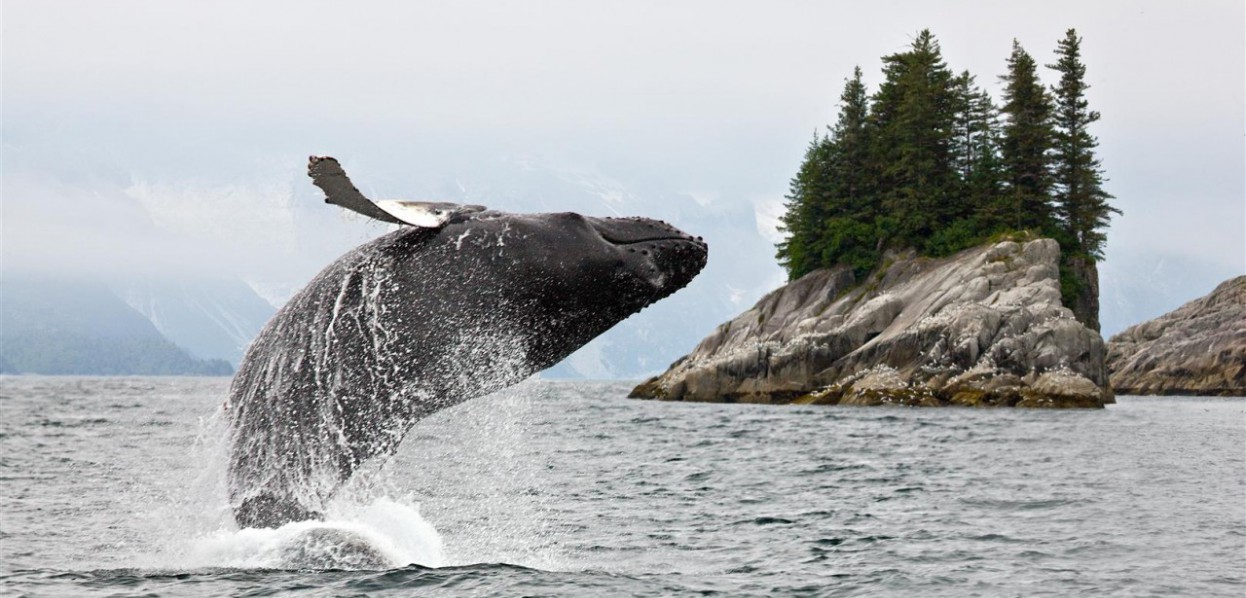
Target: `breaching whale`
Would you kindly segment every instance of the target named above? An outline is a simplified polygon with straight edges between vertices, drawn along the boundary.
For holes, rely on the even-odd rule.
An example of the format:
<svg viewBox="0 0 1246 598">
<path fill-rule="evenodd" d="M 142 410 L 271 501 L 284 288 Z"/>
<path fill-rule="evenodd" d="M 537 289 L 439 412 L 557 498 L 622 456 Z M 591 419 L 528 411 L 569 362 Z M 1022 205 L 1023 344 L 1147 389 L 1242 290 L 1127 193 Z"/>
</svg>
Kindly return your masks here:
<svg viewBox="0 0 1246 598">
<path fill-rule="evenodd" d="M 228 489 L 235 520 L 240 527 L 276 527 L 289 522 L 318 518 L 332 496 L 364 461 L 389 457 L 414 423 L 439 410 L 511 385 L 559 361 L 623 319 L 685 286 L 706 265 L 707 244 L 662 222 L 643 218 L 594 218 L 572 213 L 516 214 L 454 204 L 418 202 L 371 202 L 352 185 L 335 159 L 312 157 L 308 174 L 325 193 L 326 201 L 383 221 L 407 225 L 353 249 L 328 266 L 279 310 L 251 343 L 232 382 L 225 408 L 230 423 Z"/>
</svg>

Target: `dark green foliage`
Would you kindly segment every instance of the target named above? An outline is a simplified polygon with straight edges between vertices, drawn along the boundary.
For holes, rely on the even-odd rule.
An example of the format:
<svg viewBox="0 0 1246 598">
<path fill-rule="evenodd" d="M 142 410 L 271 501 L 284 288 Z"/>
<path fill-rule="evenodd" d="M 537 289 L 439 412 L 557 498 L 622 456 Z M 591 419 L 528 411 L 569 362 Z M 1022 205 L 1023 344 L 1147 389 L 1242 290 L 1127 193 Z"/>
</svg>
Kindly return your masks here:
<svg viewBox="0 0 1246 598">
<path fill-rule="evenodd" d="M 957 104 L 952 84 L 953 76 L 943 61 L 939 45 L 928 29 L 920 32 L 908 51 L 883 57 L 885 79 L 874 98 L 870 120 L 874 133 L 871 157 L 879 173 L 878 201 L 882 209 L 896 218 L 896 228 L 889 231 L 888 244 L 910 246 L 930 235 L 944 218 L 962 211 L 954 183 L 952 148 Z"/>
<path fill-rule="evenodd" d="M 1062 260 L 1059 269 L 1059 275 L 1062 303 L 1063 305 L 1068 306 L 1074 305 L 1077 301 L 1078 297 L 1086 290 L 1085 285 L 1067 260 Z"/>
<path fill-rule="evenodd" d="M 965 72 L 956 79 L 957 118 L 953 149 L 953 165 L 959 180 L 959 194 L 966 209 L 957 216 L 958 220 L 972 216 L 977 226 L 988 230 L 1008 228 L 1007 207 L 1000 199 L 1004 197 L 1003 164 L 1000 153 L 1000 134 L 999 111 L 988 93 L 977 87 L 971 74 Z"/>
<path fill-rule="evenodd" d="M 1112 213 L 1122 213 L 1107 203 L 1113 197 L 1104 191 L 1101 163 L 1093 154 L 1099 142 L 1088 131 L 1088 126 L 1101 118 L 1098 112 L 1089 110 L 1085 92 L 1088 87 L 1084 80 L 1085 67 L 1080 58 L 1080 39 L 1074 29 L 1069 29 L 1057 49 L 1058 62 L 1047 67 L 1060 72 L 1060 82 L 1052 89 L 1057 103 L 1054 115 L 1055 141 L 1053 154 L 1055 193 L 1055 206 L 1066 236 L 1071 244 L 1067 248 L 1075 253 L 1102 259 L 1106 235 L 1105 231 Z"/>
<path fill-rule="evenodd" d="M 1037 75 L 1034 59 L 1014 39 L 1012 53 L 1008 60 L 1008 73 L 1001 78 L 1005 84 L 1002 111 L 1006 118 L 1002 131 L 1001 150 L 1004 181 L 1008 189 L 1006 201 L 1011 204 L 1012 213 L 1006 223 L 1017 229 L 1047 230 L 1053 228 L 1054 216 L 1050 201 L 1052 184 L 1050 169 L 1050 154 L 1055 140 L 1051 122 L 1051 100 Z"/>
<path fill-rule="evenodd" d="M 799 170 L 791 185 L 782 227 L 789 235 L 778 246 L 777 258 L 794 279 L 826 264 L 876 262 L 877 250 L 873 223 L 878 209 L 870 197 L 874 178 L 867 170 L 870 166 L 867 96 L 859 67 L 847 83 L 841 96 L 842 111 L 829 137 L 814 136 Z"/>
<path fill-rule="evenodd" d="M 868 223 L 845 216 L 837 216 L 827 220 L 821 234 L 820 257 L 824 262 L 833 259 L 835 263 L 847 265 L 853 268 L 857 280 L 863 279 L 865 275 L 877 265 L 880 255 L 876 247 L 876 228 Z"/>
<path fill-rule="evenodd" d="M 924 254 L 939 257 L 949 255 L 966 248 L 982 243 L 990 235 L 984 235 L 984 228 L 979 218 L 975 215 L 955 220 L 937 230 L 924 240 L 918 248 Z"/>
<path fill-rule="evenodd" d="M 848 265 L 860 279 L 878 267 L 887 249 L 914 249 L 925 255 L 942 256 L 995 239 L 1055 237 L 1066 254 L 1100 259 L 1111 208 L 1102 186 L 1102 168 L 1092 151 L 1098 142 L 1085 129 L 1100 116 L 1086 108 L 1079 39 L 1071 29 L 1057 51 L 1061 82 L 1050 94 L 1039 78 L 1035 61 L 1015 40 L 1003 77 L 1003 105 L 998 107 L 968 71 L 954 76 L 943 60 L 938 42 L 928 30 L 919 33 L 908 50 L 882 58 L 884 80 L 873 95 L 868 95 L 858 67 L 840 96 L 840 114 L 828 137 L 816 135 L 791 186 L 783 225 L 789 235 L 778 247 L 778 257 L 793 280 L 817 268 Z M 1062 290 L 1070 302 L 1086 291 L 1087 285 L 1061 267 Z"/>
<path fill-rule="evenodd" d="M 829 140 L 815 135 L 809 146 L 797 175 L 792 179 L 786 205 L 787 210 L 782 218 L 781 230 L 788 234 L 778 245 L 777 258 L 793 279 L 798 278 L 822 265 L 820 248 L 821 223 L 827 218 L 828 207 L 823 200 L 824 196 L 822 185 L 828 165 L 831 148 Z"/>
</svg>

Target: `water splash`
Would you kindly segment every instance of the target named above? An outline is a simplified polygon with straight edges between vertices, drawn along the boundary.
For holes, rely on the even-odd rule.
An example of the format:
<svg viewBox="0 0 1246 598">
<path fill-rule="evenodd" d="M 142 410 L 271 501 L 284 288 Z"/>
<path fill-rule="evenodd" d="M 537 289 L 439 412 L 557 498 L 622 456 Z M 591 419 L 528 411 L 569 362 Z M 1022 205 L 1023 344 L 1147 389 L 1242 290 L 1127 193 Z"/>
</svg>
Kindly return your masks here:
<svg viewBox="0 0 1246 598">
<path fill-rule="evenodd" d="M 435 528 L 420 515 L 417 505 L 403 503 L 388 499 L 380 499 L 368 505 L 346 507 L 339 511 L 328 513 L 324 521 L 306 521 L 291 523 L 275 529 L 220 530 L 191 540 L 188 549 L 177 569 L 219 568 L 306 569 L 365 569 L 382 570 L 416 564 L 429 567 L 440 567 L 446 562 L 442 539 Z"/>
<path fill-rule="evenodd" d="M 364 477 L 366 481 L 331 502 L 322 521 L 300 521 L 273 529 L 238 529 L 234 524 L 226 490 L 228 452 L 227 418 L 219 408 L 212 416 L 200 419 L 196 441 L 186 454 L 189 460 L 202 464 L 201 472 L 164 506 L 147 512 L 142 523 L 156 550 L 139 558 L 140 566 L 148 569 L 181 571 L 218 568 L 323 570 L 330 569 L 365 570 L 390 569 L 415 564 L 430 567 L 443 566 L 446 560 L 441 535 L 420 513 L 419 505 L 411 499 L 390 499 L 388 476 L 376 471 Z"/>
<path fill-rule="evenodd" d="M 188 571 L 207 569 L 384 570 L 415 564 L 430 567 L 506 562 L 548 570 L 565 569 L 551 534 L 543 484 L 548 464 L 532 443 L 536 430 L 532 430 L 535 404 L 551 400 L 549 384 L 532 378 L 517 385 L 438 413 L 417 425 L 395 459 L 374 459 L 358 470 L 326 505 L 324 520 L 295 522 L 273 529 L 237 529 L 227 497 L 228 417 L 220 408 L 199 420 L 193 446 L 187 446 L 182 460 L 200 464 L 198 476 L 179 485 L 174 480 L 161 500 L 146 501 L 135 522 L 141 529 L 131 562 L 143 570 Z"/>
</svg>

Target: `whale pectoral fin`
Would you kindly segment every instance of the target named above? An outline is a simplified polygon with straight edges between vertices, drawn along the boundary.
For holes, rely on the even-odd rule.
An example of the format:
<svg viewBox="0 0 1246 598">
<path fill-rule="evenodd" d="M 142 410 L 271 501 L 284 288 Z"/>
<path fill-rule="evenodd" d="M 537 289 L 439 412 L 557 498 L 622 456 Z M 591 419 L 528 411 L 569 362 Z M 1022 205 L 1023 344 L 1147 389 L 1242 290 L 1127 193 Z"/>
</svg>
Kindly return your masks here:
<svg viewBox="0 0 1246 598">
<path fill-rule="evenodd" d="M 466 205 L 444 202 L 432 202 L 397 200 L 381 200 L 376 202 L 377 206 L 389 214 L 405 223 L 418 227 L 439 228 L 452 221 L 465 215 L 486 210 L 483 206 L 475 205 Z"/>
<path fill-rule="evenodd" d="M 380 208 L 357 189 L 346 175 L 337 160 L 331 157 L 309 156 L 308 174 L 313 179 L 313 183 L 325 193 L 327 203 L 334 204 L 377 220 L 403 225 L 403 220 L 396 218 Z"/>
</svg>

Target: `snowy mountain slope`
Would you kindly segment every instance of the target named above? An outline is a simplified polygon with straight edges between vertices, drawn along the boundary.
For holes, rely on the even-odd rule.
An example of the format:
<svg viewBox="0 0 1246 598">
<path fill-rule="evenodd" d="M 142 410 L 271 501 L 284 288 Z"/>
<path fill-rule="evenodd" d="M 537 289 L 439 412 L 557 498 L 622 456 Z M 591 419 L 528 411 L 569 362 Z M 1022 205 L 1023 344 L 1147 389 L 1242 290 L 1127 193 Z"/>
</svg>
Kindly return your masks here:
<svg viewBox="0 0 1246 598">
<path fill-rule="evenodd" d="M 220 359 L 199 360 L 166 338 L 140 314 L 131 309 L 104 284 L 86 281 L 71 281 L 6 275 L 0 288 L 0 373 L 65 375 L 226 375 L 232 372 L 230 364 Z"/>
<path fill-rule="evenodd" d="M 148 319 L 163 335 L 198 357 L 222 359 L 237 367 L 247 346 L 275 311 L 274 307 L 259 297 L 251 288 L 241 281 L 203 279 L 178 281 L 174 280 L 148 279 L 116 288 L 117 294 L 133 309 Z"/>
</svg>

